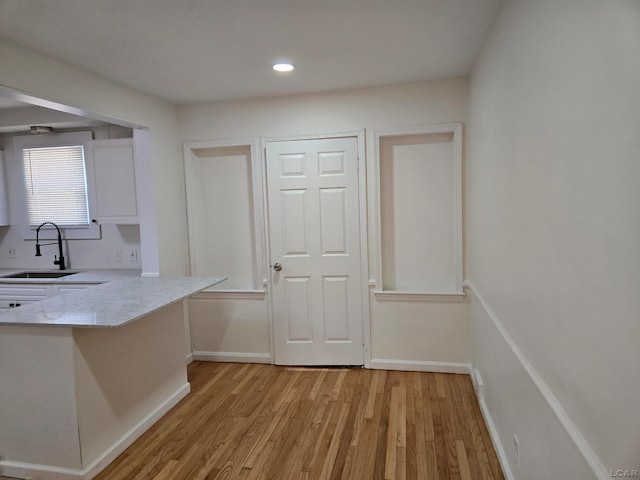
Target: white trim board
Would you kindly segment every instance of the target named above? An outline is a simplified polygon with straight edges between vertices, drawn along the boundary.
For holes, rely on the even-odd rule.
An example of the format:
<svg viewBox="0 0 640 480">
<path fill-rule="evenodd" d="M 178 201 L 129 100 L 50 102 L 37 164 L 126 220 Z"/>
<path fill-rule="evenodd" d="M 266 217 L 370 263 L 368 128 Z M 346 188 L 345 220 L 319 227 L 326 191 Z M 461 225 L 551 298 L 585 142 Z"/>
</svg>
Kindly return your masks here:
<svg viewBox="0 0 640 480">
<path fill-rule="evenodd" d="M 458 303 L 466 301 L 465 293 L 431 293 L 413 292 L 391 291 L 382 291 L 374 290 L 373 294 L 378 301 L 407 302 L 437 302 Z"/>
<path fill-rule="evenodd" d="M 236 363 L 250 363 L 271 364 L 271 357 L 270 353 L 255 353 L 233 352 L 220 352 L 198 351 L 194 351 L 192 355 L 193 361 L 223 362 Z"/>
<path fill-rule="evenodd" d="M 595 477 L 601 480 L 610 480 L 610 474 L 577 427 L 573 422 L 551 390 L 524 354 L 519 348 L 502 323 L 475 286 L 467 280 L 464 286 L 468 286 L 473 294 L 478 300 L 489 318 L 500 335 L 540 393 L 568 435 L 592 471 Z M 494 427 L 490 432 L 492 439 L 498 453 L 504 454 L 504 449 L 496 430 Z M 493 423 L 491 416 L 484 399 L 481 399 L 481 408 L 488 425 Z M 501 464 L 507 463 L 506 458 L 500 458 Z"/>
<path fill-rule="evenodd" d="M 484 399 L 479 397 L 478 400 L 479 406 L 484 420 L 488 430 L 500 464 L 501 468 L 506 480 L 515 480 L 508 461 L 507 460 L 507 455 L 502 444 L 499 440 L 499 436 L 497 430 Z"/>
<path fill-rule="evenodd" d="M 216 290 L 212 289 L 210 290 L 206 289 L 192 295 L 190 298 L 195 299 L 229 300 L 265 300 L 266 290 Z"/>
<path fill-rule="evenodd" d="M 160 274 L 157 272 L 143 272 L 141 275 L 142 278 L 156 278 L 160 277 Z"/>
<path fill-rule="evenodd" d="M 49 480 L 91 480 L 111 463 L 127 448 L 163 416 L 190 392 L 190 383 L 186 383 L 168 397 L 165 401 L 152 411 L 134 427 L 113 444 L 97 459 L 84 469 L 71 469 L 52 466 L 15 462 L 8 460 L 0 460 L 0 474 L 11 477 L 22 478 L 45 478 Z"/>
<path fill-rule="evenodd" d="M 471 376 L 471 365 L 466 363 L 452 362 L 426 361 L 398 360 L 399 359 L 371 359 L 371 369 L 392 370 L 443 373 L 466 374 Z"/>
<path fill-rule="evenodd" d="M 45 478 L 51 480 L 85 480 L 82 470 L 62 468 L 42 465 L 5 461 L 0 461 L 0 474 L 12 478 Z"/>
<path fill-rule="evenodd" d="M 444 373 L 450 373 L 471 375 L 471 365 L 466 363 L 429 361 L 419 361 L 388 359 L 372 359 L 370 369 L 409 371 Z M 194 351 L 191 357 L 194 361 L 227 362 L 236 363 L 255 363 L 270 364 L 270 353 L 264 353 L 221 352 Z"/>
</svg>

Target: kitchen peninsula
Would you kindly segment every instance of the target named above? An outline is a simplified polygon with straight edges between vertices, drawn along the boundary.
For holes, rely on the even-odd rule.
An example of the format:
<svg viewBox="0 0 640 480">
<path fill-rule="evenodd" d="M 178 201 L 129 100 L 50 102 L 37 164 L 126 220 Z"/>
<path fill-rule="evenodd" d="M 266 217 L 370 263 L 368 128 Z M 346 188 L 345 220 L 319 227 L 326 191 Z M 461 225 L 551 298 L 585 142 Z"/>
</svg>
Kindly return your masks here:
<svg viewBox="0 0 640 480">
<path fill-rule="evenodd" d="M 183 298 L 223 281 L 222 277 L 143 278 L 124 275 L 85 289 L 71 292 L 0 313 L 0 462 L 0 474 L 14 477 L 64 480 L 93 478 L 128 446 L 190 391 L 186 373 Z M 99 282 L 89 273 L 78 273 L 53 282 Z"/>
</svg>

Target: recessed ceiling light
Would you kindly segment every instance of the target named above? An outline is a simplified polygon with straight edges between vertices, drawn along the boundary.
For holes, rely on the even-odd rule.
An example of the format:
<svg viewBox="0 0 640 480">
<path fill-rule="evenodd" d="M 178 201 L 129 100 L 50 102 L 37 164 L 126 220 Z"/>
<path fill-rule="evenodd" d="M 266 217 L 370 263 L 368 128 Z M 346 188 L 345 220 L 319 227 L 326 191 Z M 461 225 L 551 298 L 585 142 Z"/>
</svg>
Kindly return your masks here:
<svg viewBox="0 0 640 480">
<path fill-rule="evenodd" d="M 276 71 L 279 72 L 290 72 L 294 70 L 294 66 L 292 64 L 288 63 L 277 63 L 279 64 L 275 64 L 271 67 Z"/>
</svg>

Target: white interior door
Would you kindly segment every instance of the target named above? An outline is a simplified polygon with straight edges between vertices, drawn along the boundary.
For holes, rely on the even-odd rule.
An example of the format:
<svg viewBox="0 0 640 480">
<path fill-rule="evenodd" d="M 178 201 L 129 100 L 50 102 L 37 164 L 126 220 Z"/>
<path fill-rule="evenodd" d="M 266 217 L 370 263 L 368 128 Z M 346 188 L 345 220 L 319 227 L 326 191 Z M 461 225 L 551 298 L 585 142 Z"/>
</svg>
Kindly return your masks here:
<svg viewBox="0 0 640 480">
<path fill-rule="evenodd" d="M 271 288 L 275 362 L 284 365 L 363 365 L 363 330 L 361 289 L 357 138 L 349 137 L 279 142 L 268 142 L 266 150 L 270 248 L 271 254 Z"/>
</svg>

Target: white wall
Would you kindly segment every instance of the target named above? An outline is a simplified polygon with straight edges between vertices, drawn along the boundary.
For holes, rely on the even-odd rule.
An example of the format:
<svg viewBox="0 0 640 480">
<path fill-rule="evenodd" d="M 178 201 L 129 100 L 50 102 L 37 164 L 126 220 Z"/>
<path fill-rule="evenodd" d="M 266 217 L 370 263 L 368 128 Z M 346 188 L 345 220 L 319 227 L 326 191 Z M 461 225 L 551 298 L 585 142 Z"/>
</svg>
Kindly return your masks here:
<svg viewBox="0 0 640 480">
<path fill-rule="evenodd" d="M 458 270 L 459 245 L 456 241 L 455 222 L 460 220 L 456 213 L 454 198 L 459 192 L 453 188 L 456 168 L 453 151 L 453 133 L 447 134 L 411 135 L 380 137 L 380 224 L 382 281 L 380 287 L 384 290 L 411 292 L 457 292 L 462 287 L 456 283 L 460 278 Z"/>
<path fill-rule="evenodd" d="M 264 295 L 255 295 L 251 298 L 229 298 L 233 295 L 216 292 L 201 292 L 189 300 L 189 307 L 191 342 L 194 360 L 227 361 L 242 361 L 264 363 L 270 363 L 270 340 L 269 327 L 267 321 L 267 304 Z"/>
<path fill-rule="evenodd" d="M 365 130 L 366 144 L 368 220 L 369 258 L 369 280 L 376 281 L 374 202 L 374 179 L 373 170 L 375 130 L 459 121 L 465 121 L 468 83 L 465 78 L 443 81 L 387 87 L 350 90 L 320 94 L 179 106 L 177 110 L 180 139 L 186 142 L 210 141 L 223 139 L 271 137 Z M 420 365 L 425 368 L 425 362 L 465 363 L 469 361 L 468 332 L 466 304 L 379 302 L 372 298 L 370 303 L 371 313 L 372 352 L 382 363 L 389 364 L 386 360 L 408 362 L 402 366 Z M 268 300 L 248 300 L 244 303 L 235 298 L 230 300 L 198 299 L 197 312 L 192 307 L 190 314 L 194 351 L 239 352 L 247 354 L 247 326 L 253 334 L 264 335 L 257 345 L 252 337 L 253 349 L 268 346 Z M 445 343 L 450 348 L 441 348 Z"/>
<path fill-rule="evenodd" d="M 3 386 L 0 390 L 0 450 L 4 460 L 37 464 L 54 465 L 59 468 L 80 469 L 82 465 L 80 442 L 78 438 L 77 402 L 75 391 L 74 344 L 72 330 L 64 327 L 26 326 L 13 326 L 1 325 L 0 330 L 0 378 Z M 7 474 L 0 465 L 0 471 Z"/>
<path fill-rule="evenodd" d="M 66 267 L 70 269 L 140 269 L 140 231 L 138 225 L 101 225 L 101 239 L 87 240 L 63 240 L 63 248 Z M 59 268 L 53 264 L 54 256 L 58 255 L 58 245 L 42 246 L 42 257 L 35 257 L 35 241 L 23 241 L 21 227 L 17 225 L 8 227 L 0 227 L 0 268 L 19 269 L 54 269 Z M 128 249 L 135 249 L 138 253 L 136 261 L 130 262 L 127 256 Z M 122 261 L 118 262 L 114 261 L 114 251 L 117 247 L 123 254 Z M 13 248 L 16 253 L 15 258 L 8 258 L 9 248 Z"/>
<path fill-rule="evenodd" d="M 484 380 L 487 408 L 515 478 L 610 478 L 610 469 L 640 469 L 640 351 L 638 347 L 640 300 L 640 198 L 638 194 L 640 131 L 640 3 L 632 0 L 571 0 L 532 2 L 506 1 L 480 56 L 471 79 L 466 180 L 467 268 L 472 290 L 471 320 L 473 362 Z M 513 434 L 520 438 L 520 467 L 516 467 L 513 452 Z"/>
<path fill-rule="evenodd" d="M 158 410 L 167 410 L 189 391 L 183 353 L 183 302 L 177 302 L 120 328 L 106 329 L 79 328 L 73 329 L 78 428 L 82 455 L 82 467 L 100 471 L 145 430 L 142 426 L 150 427 L 149 416 L 158 416 Z M 94 464 L 101 459 L 99 466 Z"/>
<path fill-rule="evenodd" d="M 122 123 L 148 127 L 150 136 L 153 173 L 154 200 L 159 221 L 157 227 L 160 268 L 161 274 L 183 274 L 187 272 L 187 246 L 183 167 L 181 150 L 176 138 L 176 121 L 174 107 L 169 103 L 130 89 L 87 71 L 33 51 L 4 40 L 0 40 L 0 86 L 11 88 L 39 98 L 73 107 L 93 118 L 108 118 L 115 123 L 121 119 Z"/>
</svg>

